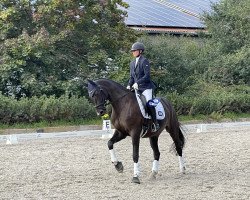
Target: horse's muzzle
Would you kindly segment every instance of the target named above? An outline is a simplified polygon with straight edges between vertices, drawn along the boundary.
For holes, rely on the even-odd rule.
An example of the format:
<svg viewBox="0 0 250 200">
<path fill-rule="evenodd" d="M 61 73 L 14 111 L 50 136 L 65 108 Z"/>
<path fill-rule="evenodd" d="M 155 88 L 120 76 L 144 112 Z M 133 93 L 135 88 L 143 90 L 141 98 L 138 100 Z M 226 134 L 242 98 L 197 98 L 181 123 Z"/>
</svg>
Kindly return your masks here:
<svg viewBox="0 0 250 200">
<path fill-rule="evenodd" d="M 102 116 L 106 114 L 106 110 L 102 109 L 101 110 L 97 110 L 97 115 Z"/>
</svg>

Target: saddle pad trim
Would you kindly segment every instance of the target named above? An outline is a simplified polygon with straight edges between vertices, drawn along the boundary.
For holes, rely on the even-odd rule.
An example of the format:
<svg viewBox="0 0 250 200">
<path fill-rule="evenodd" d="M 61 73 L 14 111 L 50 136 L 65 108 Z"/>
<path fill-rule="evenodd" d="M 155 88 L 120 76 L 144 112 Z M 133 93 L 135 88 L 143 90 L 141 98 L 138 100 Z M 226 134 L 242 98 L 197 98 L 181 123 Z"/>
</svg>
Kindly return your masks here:
<svg viewBox="0 0 250 200">
<path fill-rule="evenodd" d="M 156 116 L 157 120 L 163 120 L 165 117 L 165 111 L 163 106 L 161 102 L 159 102 L 155 108 L 156 110 Z M 142 102 L 140 98 L 140 94 L 137 93 L 137 91 L 135 91 L 136 98 L 141 112 L 144 118 L 149 119 L 151 119 L 151 116 L 148 115 L 148 113 L 146 113 L 145 109 Z"/>
</svg>

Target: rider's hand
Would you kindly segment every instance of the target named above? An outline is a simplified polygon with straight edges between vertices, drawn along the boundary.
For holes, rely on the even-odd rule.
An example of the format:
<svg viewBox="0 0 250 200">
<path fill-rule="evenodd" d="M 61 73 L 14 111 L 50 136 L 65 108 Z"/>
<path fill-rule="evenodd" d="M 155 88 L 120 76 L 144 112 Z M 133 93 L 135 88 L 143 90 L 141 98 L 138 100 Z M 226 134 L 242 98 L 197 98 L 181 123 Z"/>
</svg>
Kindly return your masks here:
<svg viewBox="0 0 250 200">
<path fill-rule="evenodd" d="M 134 83 L 132 87 L 133 89 L 138 90 L 138 84 L 136 83 Z"/>
<path fill-rule="evenodd" d="M 126 88 L 126 89 L 131 90 L 131 87 L 128 85 Z"/>
</svg>

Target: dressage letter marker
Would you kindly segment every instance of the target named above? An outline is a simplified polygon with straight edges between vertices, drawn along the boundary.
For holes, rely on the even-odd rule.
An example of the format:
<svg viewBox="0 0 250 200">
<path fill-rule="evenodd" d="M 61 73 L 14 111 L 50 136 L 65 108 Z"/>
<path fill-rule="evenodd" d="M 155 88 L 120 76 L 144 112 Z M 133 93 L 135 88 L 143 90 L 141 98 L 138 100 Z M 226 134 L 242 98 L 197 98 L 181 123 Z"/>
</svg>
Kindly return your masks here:
<svg viewBox="0 0 250 200">
<path fill-rule="evenodd" d="M 104 134 L 102 134 L 102 138 L 111 138 L 112 137 L 111 122 L 110 120 L 103 120 L 103 124 L 102 129 L 103 130 L 107 132 Z"/>
<path fill-rule="evenodd" d="M 18 142 L 17 136 L 15 135 L 9 135 L 9 137 L 7 137 L 6 144 L 17 144 Z"/>
<path fill-rule="evenodd" d="M 197 133 L 206 132 L 207 130 L 207 125 L 205 124 L 199 124 L 197 127 L 197 132 L 196 130 Z"/>
</svg>

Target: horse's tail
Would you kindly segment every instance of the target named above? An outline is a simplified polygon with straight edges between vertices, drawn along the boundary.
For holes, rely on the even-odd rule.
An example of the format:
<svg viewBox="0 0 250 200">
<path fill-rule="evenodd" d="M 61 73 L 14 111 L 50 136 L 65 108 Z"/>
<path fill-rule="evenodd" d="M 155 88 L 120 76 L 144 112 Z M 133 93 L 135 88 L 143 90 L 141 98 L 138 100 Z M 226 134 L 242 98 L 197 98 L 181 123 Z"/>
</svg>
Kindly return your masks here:
<svg viewBox="0 0 250 200">
<path fill-rule="evenodd" d="M 181 125 L 178 119 L 176 112 L 174 108 L 170 102 L 164 99 L 162 99 L 163 104 L 165 104 L 165 107 L 167 110 L 168 115 L 166 115 L 168 122 L 166 128 L 167 132 L 169 132 L 174 142 L 171 149 L 176 151 L 179 153 L 177 154 L 182 154 L 182 149 L 184 148 L 186 140 L 184 134 L 183 135 L 184 130 L 181 127 Z"/>
<path fill-rule="evenodd" d="M 171 132 L 170 134 L 174 142 L 173 143 L 171 146 L 170 152 L 174 152 L 177 155 L 182 156 L 183 154 L 183 149 L 186 143 L 186 139 L 184 135 L 184 131 L 180 123 L 179 125 L 177 133 L 176 131 L 177 135 L 174 136 L 173 137 Z"/>
</svg>

